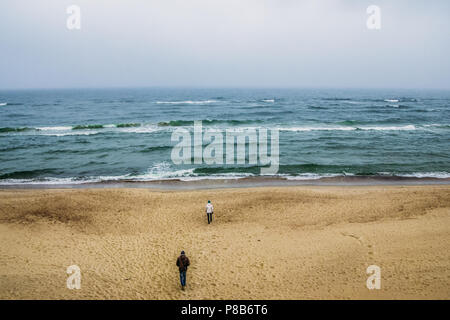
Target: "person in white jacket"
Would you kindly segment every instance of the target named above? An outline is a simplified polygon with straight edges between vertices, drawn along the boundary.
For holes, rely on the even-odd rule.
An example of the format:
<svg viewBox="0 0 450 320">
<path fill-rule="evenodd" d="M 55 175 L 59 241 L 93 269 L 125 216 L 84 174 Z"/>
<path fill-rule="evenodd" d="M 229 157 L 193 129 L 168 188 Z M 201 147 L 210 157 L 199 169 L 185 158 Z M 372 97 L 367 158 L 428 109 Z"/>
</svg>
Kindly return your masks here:
<svg viewBox="0 0 450 320">
<path fill-rule="evenodd" d="M 212 204 L 210 200 L 208 200 L 208 202 L 206 206 L 206 211 L 208 223 L 209 225 L 212 221 L 212 217 L 214 209 Z"/>
</svg>

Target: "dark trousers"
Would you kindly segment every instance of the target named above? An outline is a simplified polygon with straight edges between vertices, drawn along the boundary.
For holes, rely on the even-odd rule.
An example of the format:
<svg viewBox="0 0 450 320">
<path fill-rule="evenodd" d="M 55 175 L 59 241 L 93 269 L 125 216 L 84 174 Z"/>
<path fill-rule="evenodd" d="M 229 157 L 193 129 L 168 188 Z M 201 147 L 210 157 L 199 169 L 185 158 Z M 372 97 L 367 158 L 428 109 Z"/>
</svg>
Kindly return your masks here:
<svg viewBox="0 0 450 320">
<path fill-rule="evenodd" d="M 181 286 L 185 286 L 186 284 L 186 271 L 180 271 L 180 278 Z"/>
<path fill-rule="evenodd" d="M 212 217 L 213 213 L 207 213 L 207 217 L 208 223 L 209 225 L 212 221 Z"/>
</svg>

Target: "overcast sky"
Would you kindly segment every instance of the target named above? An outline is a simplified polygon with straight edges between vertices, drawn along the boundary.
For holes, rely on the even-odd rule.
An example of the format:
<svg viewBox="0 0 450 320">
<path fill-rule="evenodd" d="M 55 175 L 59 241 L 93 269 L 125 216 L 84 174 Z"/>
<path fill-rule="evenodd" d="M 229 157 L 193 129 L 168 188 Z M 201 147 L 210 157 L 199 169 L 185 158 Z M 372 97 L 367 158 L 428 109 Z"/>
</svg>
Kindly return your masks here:
<svg viewBox="0 0 450 320">
<path fill-rule="evenodd" d="M 0 89 L 14 88 L 95 87 L 126 86 L 265 87 L 372 87 L 395 88 L 450 88 L 450 1 L 360 0 L 126 0 L 0 0 Z M 67 15 L 66 10 L 69 5 L 78 5 L 81 10 L 81 30 L 68 30 L 66 26 Z M 365 24 L 369 16 L 365 10 L 373 4 L 381 8 L 381 30 L 369 30 Z"/>
</svg>

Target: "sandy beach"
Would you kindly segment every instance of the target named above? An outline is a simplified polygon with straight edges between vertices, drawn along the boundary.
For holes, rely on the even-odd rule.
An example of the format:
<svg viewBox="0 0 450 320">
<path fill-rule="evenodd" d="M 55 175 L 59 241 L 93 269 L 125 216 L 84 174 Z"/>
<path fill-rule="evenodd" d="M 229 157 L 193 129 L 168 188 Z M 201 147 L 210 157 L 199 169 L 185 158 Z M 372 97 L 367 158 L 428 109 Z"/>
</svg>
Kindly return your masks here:
<svg viewBox="0 0 450 320">
<path fill-rule="evenodd" d="M 450 299 L 450 185 L 430 186 L 303 186 L 165 191 L 150 189 L 74 189 L 0 190 L 0 299 L 339 299 Z M 181 250 L 185 250 L 191 261 L 187 276 L 187 291 L 181 291 L 175 261 Z M 71 265 L 79 265 L 82 276 L 80 291 L 66 288 L 67 268 Z M 366 269 L 370 264 L 381 267 L 381 290 L 368 290 Z M 215 206 L 215 216 L 212 225 L 207 224 L 204 206 L 209 198 Z"/>
</svg>

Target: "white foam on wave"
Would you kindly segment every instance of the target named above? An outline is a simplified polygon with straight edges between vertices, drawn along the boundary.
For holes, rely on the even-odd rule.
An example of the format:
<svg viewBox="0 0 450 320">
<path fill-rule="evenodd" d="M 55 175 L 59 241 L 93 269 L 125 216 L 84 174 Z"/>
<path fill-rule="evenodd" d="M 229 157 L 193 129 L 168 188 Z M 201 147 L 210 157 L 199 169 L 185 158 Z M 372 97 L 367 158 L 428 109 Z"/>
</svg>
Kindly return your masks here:
<svg viewBox="0 0 450 320">
<path fill-rule="evenodd" d="M 423 178 L 439 178 L 441 179 L 450 178 L 450 173 L 446 172 L 415 172 L 417 173 L 405 174 L 399 174 L 398 176 L 404 177 Z"/>
<path fill-rule="evenodd" d="M 386 99 L 383 101 L 388 102 L 399 102 L 399 100 L 397 99 Z"/>
<path fill-rule="evenodd" d="M 353 131 L 357 130 L 370 131 L 397 131 L 420 130 L 445 129 L 450 126 L 446 124 L 438 124 L 422 125 L 418 126 L 410 124 L 401 126 L 309 126 L 283 127 L 261 126 L 237 127 L 228 128 L 226 127 L 210 127 L 204 128 L 204 131 L 213 132 L 222 132 L 225 130 L 230 130 L 236 132 L 245 132 L 248 130 L 259 130 L 263 129 L 296 132 L 323 131 Z M 8 134 L 25 135 L 69 136 L 72 135 L 93 135 L 101 133 L 151 133 L 161 131 L 173 131 L 175 127 L 161 127 L 154 124 L 148 124 L 136 127 L 118 127 L 114 125 L 106 125 L 101 129 L 92 129 L 74 130 L 69 126 L 39 127 L 34 128 L 35 130 L 19 132 L 8 132 Z M 191 126 L 181 126 L 191 131 L 194 128 Z"/>
<path fill-rule="evenodd" d="M 439 124 L 433 123 L 435 124 L 430 124 L 422 125 L 425 127 L 443 128 L 450 128 L 450 124 Z"/>
<path fill-rule="evenodd" d="M 91 181 L 86 180 L 81 180 L 73 178 L 61 178 L 45 177 L 47 178 L 35 179 L 10 179 L 0 180 L 0 185 L 11 185 L 26 184 L 35 185 L 42 184 L 55 185 L 76 184 L 80 184 L 89 182 Z"/>
<path fill-rule="evenodd" d="M 218 102 L 215 100 L 186 100 L 184 101 L 158 101 L 155 103 L 160 104 L 208 104 Z"/>
<path fill-rule="evenodd" d="M 36 127 L 31 130 L 27 131 L 13 132 L 8 132 L 8 134 L 19 135 L 32 135 L 55 136 L 60 136 L 93 135 L 98 134 L 102 132 L 109 133 L 150 133 L 158 131 L 167 130 L 172 130 L 169 128 L 162 128 L 155 125 L 145 125 L 137 127 L 118 127 L 112 124 L 113 125 L 103 125 L 103 128 L 97 129 L 89 129 L 73 130 L 73 126 L 50 126 Z"/>
<path fill-rule="evenodd" d="M 64 132 L 50 132 L 42 133 L 39 135 L 50 136 L 57 136 L 59 137 L 64 136 L 68 136 L 85 135 L 94 135 L 100 133 L 97 131 L 91 131 L 93 130 L 87 131 L 80 131 L 76 130 L 78 131 Z"/>
<path fill-rule="evenodd" d="M 184 177 L 179 180 L 183 181 L 202 180 L 220 180 L 237 179 L 241 179 L 243 178 L 255 176 L 255 174 L 251 173 L 240 172 L 238 173 L 231 172 L 227 173 L 221 173 L 213 174 L 206 176 L 202 175 L 202 176 L 197 175 Z"/>
<path fill-rule="evenodd" d="M 47 126 L 43 127 L 36 127 L 35 129 L 39 131 L 69 131 L 73 130 L 73 127 L 71 126 Z M 117 126 L 113 124 L 107 124 L 102 126 L 104 128 L 114 128 Z M 89 128 L 84 128 L 87 130 L 89 130 Z"/>
<path fill-rule="evenodd" d="M 264 99 L 261 101 L 269 103 L 274 103 L 275 101 L 275 99 Z"/>
<path fill-rule="evenodd" d="M 10 179 L 0 180 L 0 185 L 19 185 L 23 184 L 34 185 L 61 185 L 80 184 L 106 182 L 111 182 L 115 181 L 120 182 L 125 180 L 139 182 L 169 180 L 191 181 L 206 180 L 242 179 L 256 175 L 249 173 L 230 173 L 214 174 L 207 176 L 200 176 L 193 173 L 194 168 L 182 170 L 170 171 L 170 165 L 163 163 L 159 163 L 149 169 L 147 173 L 140 175 L 133 175 L 129 174 L 116 176 L 96 176 L 81 178 L 60 178 L 48 177 L 37 179 Z M 338 174 L 334 173 L 325 174 L 307 173 L 303 173 L 298 175 L 280 174 L 267 176 L 270 177 L 280 177 L 289 180 L 299 181 L 306 180 L 316 180 L 329 177 L 337 177 L 354 176 L 354 174 L 344 173 Z M 419 172 L 408 174 L 395 174 L 387 172 L 380 172 L 380 176 L 392 176 L 416 178 L 427 178 L 450 179 L 450 173 L 446 172 Z"/>
<path fill-rule="evenodd" d="M 325 174 L 307 173 L 303 173 L 301 174 L 293 176 L 291 175 L 287 175 L 284 177 L 288 180 L 315 180 L 327 177 L 347 176 L 351 175 L 353 174 L 344 174 L 346 175 L 340 174 Z"/>
<path fill-rule="evenodd" d="M 46 126 L 42 127 L 38 127 L 32 128 L 34 130 L 19 132 L 11 132 L 8 134 L 23 135 L 31 135 L 52 136 L 60 136 L 83 135 L 91 135 L 98 134 L 100 131 L 90 130 L 73 130 L 71 126 Z"/>
<path fill-rule="evenodd" d="M 67 178 L 46 177 L 37 179 L 10 179 L 0 180 L 0 185 L 8 185 L 25 184 L 38 185 L 42 184 L 49 185 L 60 185 L 77 184 L 81 184 L 101 182 L 114 181 L 118 181 L 126 179 L 131 176 L 128 173 L 127 175 L 111 176 L 95 176 L 80 178 L 71 177 Z"/>
<path fill-rule="evenodd" d="M 352 127 L 289 127 L 291 128 L 283 127 L 279 127 L 281 128 L 277 128 L 281 131 L 295 131 L 293 132 L 302 131 L 326 131 L 330 130 L 332 131 L 336 130 L 343 131 L 347 131 L 356 130 L 356 128 Z"/>
<path fill-rule="evenodd" d="M 130 175 L 126 176 L 126 180 L 141 181 L 164 180 L 176 179 L 185 176 L 192 175 L 195 169 L 196 168 L 176 170 L 173 170 L 169 162 L 164 161 L 164 162 L 157 163 L 148 169 L 146 173 L 139 175 Z"/>
<path fill-rule="evenodd" d="M 128 181 L 143 181 L 166 180 L 175 179 L 182 176 L 188 175 L 193 173 L 194 168 L 185 170 L 170 171 L 170 164 L 165 162 L 156 164 L 147 171 L 149 172 L 139 175 L 128 174 L 115 176 L 94 176 L 79 178 L 63 178 L 47 177 L 36 179 L 10 179 L 0 180 L 0 185 L 30 184 L 34 185 L 45 184 L 54 185 L 77 184 L 94 183 L 98 182 L 117 181 L 127 180 Z"/>
<path fill-rule="evenodd" d="M 99 131 L 93 130 L 73 130 L 73 126 L 52 126 L 50 127 L 38 127 L 34 128 L 39 132 L 35 133 L 36 134 L 46 136 L 55 136 L 59 137 L 66 136 L 89 135 L 94 135 L 99 133 Z"/>
<path fill-rule="evenodd" d="M 231 173 L 228 174 L 226 173 L 222 174 L 215 174 L 208 176 L 190 176 L 180 177 L 179 180 L 182 181 L 190 181 L 211 180 L 237 180 L 252 176 L 255 176 L 252 174 L 247 174 L 241 173 L 243 174 Z"/>
<path fill-rule="evenodd" d="M 41 131 L 65 131 L 72 130 L 72 127 L 70 126 L 56 126 L 52 127 L 37 127 L 34 129 Z"/>
<path fill-rule="evenodd" d="M 283 131 L 295 131 L 293 132 L 302 131 L 342 131 L 365 130 L 387 131 L 408 130 L 416 130 L 416 126 L 412 125 L 406 125 L 404 126 L 367 126 L 351 127 L 345 126 L 323 127 L 293 127 L 289 128 L 283 127 L 278 128 L 278 130 Z"/>
<path fill-rule="evenodd" d="M 120 132 L 129 133 L 150 133 L 163 130 L 163 128 L 158 127 L 154 125 L 147 125 L 143 126 L 135 127 L 130 127 L 118 128 L 114 131 Z"/>
<path fill-rule="evenodd" d="M 8 104 L 6 103 L 0 103 L 0 106 L 6 106 Z"/>
<path fill-rule="evenodd" d="M 416 130 L 416 127 L 413 125 L 407 125 L 403 126 L 389 126 L 383 127 L 385 126 L 364 127 L 358 127 L 358 129 L 367 130 L 372 130 L 387 131 L 406 130 Z"/>
</svg>

